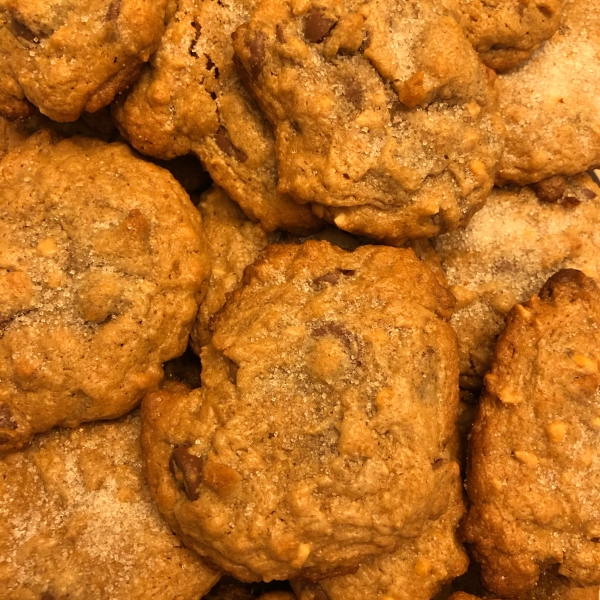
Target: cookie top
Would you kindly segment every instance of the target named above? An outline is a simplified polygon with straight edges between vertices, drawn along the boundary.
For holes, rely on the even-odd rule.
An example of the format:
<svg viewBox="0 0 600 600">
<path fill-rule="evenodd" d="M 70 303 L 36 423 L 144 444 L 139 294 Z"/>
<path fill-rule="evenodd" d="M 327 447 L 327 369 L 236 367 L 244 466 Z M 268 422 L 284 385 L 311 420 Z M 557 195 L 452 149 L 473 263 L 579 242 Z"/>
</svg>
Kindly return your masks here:
<svg viewBox="0 0 600 600">
<path fill-rule="evenodd" d="M 129 94 L 117 103 L 114 114 L 124 136 L 141 152 L 165 159 L 192 152 L 198 155 L 216 183 L 226 190 L 251 218 L 262 223 L 266 231 L 281 228 L 297 233 L 305 233 L 319 226 L 319 221 L 308 208 L 297 205 L 288 196 L 277 193 L 277 166 L 272 128 L 241 83 L 234 67 L 231 35 L 235 28 L 246 21 L 257 0 L 180 0 L 177 11 L 169 23 L 158 50 Z"/>
<path fill-rule="evenodd" d="M 460 12 L 460 21 L 464 28 L 469 39 L 486 65 L 498 71 L 510 69 L 529 57 L 534 50 L 545 40 L 551 37 L 559 26 L 564 0 L 536 0 L 524 3 L 519 0 L 502 0 L 491 3 L 484 0 L 457 0 Z"/>
<path fill-rule="evenodd" d="M 487 588 L 500 595 L 516 595 L 533 587 L 541 572 L 553 564 L 558 564 L 558 574 L 576 586 L 597 585 L 600 580 L 600 463 L 597 455 L 600 432 L 600 412 L 598 406 L 600 391 L 600 289 L 595 281 L 576 269 L 563 269 L 546 282 L 539 295 L 513 308 L 497 344 L 492 369 L 485 379 L 486 387 L 471 434 L 467 480 L 470 507 L 464 529 L 465 540 L 472 544 L 474 556 L 482 565 L 482 581 Z"/>
<path fill-rule="evenodd" d="M 26 116 L 18 113 L 15 102 L 23 103 L 24 96 L 44 114 L 57 121 L 74 121 L 84 110 L 94 112 L 110 103 L 114 97 L 138 77 L 142 66 L 156 48 L 164 28 L 167 0 L 87 0 L 83 3 L 64 0 L 3 0 L 0 4 L 0 13 L 4 22 L 0 34 L 0 55 L 6 61 L 0 71 L 7 71 L 7 76 L 0 75 L 0 84 L 11 78 L 13 84 L 0 95 L 0 115 L 11 118 Z"/>
<path fill-rule="evenodd" d="M 502 126 L 495 111 L 493 76 L 480 61 L 456 21 L 433 2 L 413 0 L 401 3 L 386 0 L 356 2 L 331 0 L 297 1 L 264 0 L 248 24 L 237 29 L 233 43 L 248 85 L 275 126 L 279 164 L 279 189 L 291 193 L 299 203 L 312 203 L 314 212 L 345 230 L 392 243 L 415 237 L 430 237 L 464 224 L 485 200 L 491 188 L 502 145 Z"/>
<path fill-rule="evenodd" d="M 61 141 L 47 131 L 36 134 L 0 162 L 0 193 L 3 209 L 0 219 L 0 426 L 0 450 L 18 447 L 28 441 L 32 435 L 58 424 L 73 427 L 83 421 L 116 417 L 128 411 L 147 393 L 156 388 L 162 377 L 162 363 L 182 353 L 211 267 L 199 214 L 187 196 L 168 172 L 137 158 L 126 146 L 77 137 Z"/>
<path fill-rule="evenodd" d="M 446 512 L 438 519 L 429 523 L 421 535 L 401 545 L 397 551 L 370 559 L 361 565 L 356 573 L 325 580 L 317 584 L 309 584 L 297 581 L 293 584 L 299 600 L 363 600 L 367 598 L 382 600 L 391 598 L 417 600 L 429 600 L 437 594 L 443 585 L 466 571 L 468 564 L 467 555 L 457 538 L 456 531 L 460 520 L 464 513 L 462 480 L 458 475 L 458 466 L 456 470 L 457 475 L 448 491 L 450 499 Z"/>
<path fill-rule="evenodd" d="M 157 597 L 196 600 L 210 589 L 220 576 L 203 564 L 196 554 L 182 546 L 164 522 L 152 501 L 141 472 L 141 459 L 139 443 L 140 421 L 137 413 L 109 423 L 88 424 L 74 430 L 59 429 L 39 436 L 26 450 L 5 455 L 0 461 L 0 553 L 2 557 L 0 584 L 4 600 L 67 598 L 78 600 L 150 600 Z"/>
<path fill-rule="evenodd" d="M 519 188 L 495 188 L 483 209 L 474 216 L 466 230 L 444 235 L 432 240 L 442 270 L 458 303 L 451 321 L 459 337 L 461 382 L 463 389 L 479 390 L 483 376 L 490 368 L 496 337 L 504 326 L 505 315 L 518 302 L 523 302 L 537 292 L 548 277 L 562 268 L 568 267 L 581 269 L 591 276 L 600 278 L 600 190 L 586 174 L 571 178 L 554 178 L 549 185 Z"/>
<path fill-rule="evenodd" d="M 350 254 L 325 242 L 310 241 L 300 245 L 270 245 L 245 273 L 242 287 L 235 291 L 217 317 L 211 342 L 202 352 L 202 388 L 187 395 L 153 394 L 143 402 L 143 442 L 150 486 L 160 509 L 187 544 L 241 580 L 301 578 L 316 579 L 347 573 L 369 556 L 394 550 L 404 538 L 418 535 L 430 518 L 437 518 L 447 508 L 449 483 L 456 474 L 456 464 L 444 459 L 445 445 L 453 430 L 458 394 L 457 348 L 454 333 L 446 321 L 452 313 L 453 298 L 411 251 L 365 245 Z"/>
<path fill-rule="evenodd" d="M 513 182 L 522 185 L 543 180 L 556 175 L 575 175 L 600 164 L 600 27 L 600 13 L 595 0 L 567 0 L 565 8 L 565 17 L 558 32 L 548 41 L 525 63 L 518 68 L 499 77 L 498 85 L 500 106 L 507 130 L 506 150 L 501 162 L 497 178 L 498 183 Z"/>
</svg>

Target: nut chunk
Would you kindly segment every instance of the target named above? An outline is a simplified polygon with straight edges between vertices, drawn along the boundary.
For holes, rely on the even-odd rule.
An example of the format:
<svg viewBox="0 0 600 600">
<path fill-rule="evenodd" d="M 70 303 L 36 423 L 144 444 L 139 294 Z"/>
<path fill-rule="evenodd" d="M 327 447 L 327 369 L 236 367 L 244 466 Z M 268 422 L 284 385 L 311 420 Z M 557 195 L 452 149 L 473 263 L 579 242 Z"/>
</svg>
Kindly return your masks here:
<svg viewBox="0 0 600 600">
<path fill-rule="evenodd" d="M 472 432 L 467 483 L 471 505 L 465 528 L 466 539 L 473 544 L 474 555 L 482 564 L 482 580 L 494 593 L 510 596 L 525 592 L 534 586 L 541 572 L 558 563 L 558 573 L 574 586 L 590 586 L 600 584 L 600 460 L 597 455 L 600 438 L 600 352 L 600 289 L 593 279 L 574 269 L 564 269 L 552 276 L 537 295 L 524 305 L 516 305 L 509 315 L 506 328 L 499 338 L 492 369 L 485 379 L 486 387 Z"/>
<path fill-rule="evenodd" d="M 270 245 L 245 272 L 244 280 L 215 319 L 211 341 L 202 351 L 202 388 L 189 393 L 167 390 L 148 396 L 143 403 L 143 444 L 150 487 L 161 511 L 188 546 L 244 581 L 297 578 L 315 580 L 352 573 L 366 558 L 395 550 L 407 539 L 417 536 L 446 510 L 457 473 L 455 462 L 447 459 L 446 444 L 454 429 L 458 391 L 457 339 L 447 321 L 452 312 L 453 298 L 411 251 L 368 245 L 348 253 L 325 242 L 310 241 L 296 245 Z"/>
</svg>

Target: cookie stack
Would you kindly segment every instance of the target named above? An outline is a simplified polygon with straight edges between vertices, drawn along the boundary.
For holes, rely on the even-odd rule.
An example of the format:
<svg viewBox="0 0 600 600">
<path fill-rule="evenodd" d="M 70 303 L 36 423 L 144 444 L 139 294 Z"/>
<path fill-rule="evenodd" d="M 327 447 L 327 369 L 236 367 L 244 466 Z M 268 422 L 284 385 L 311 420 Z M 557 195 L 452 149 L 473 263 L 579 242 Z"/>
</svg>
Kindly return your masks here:
<svg viewBox="0 0 600 600">
<path fill-rule="evenodd" d="M 600 164 L 600 8 L 595 0 L 204 0 L 88 0 L 84 2 L 0 0 L 0 600 L 476 600 L 481 599 L 598 600 L 600 584 L 600 189 L 593 169 Z"/>
</svg>

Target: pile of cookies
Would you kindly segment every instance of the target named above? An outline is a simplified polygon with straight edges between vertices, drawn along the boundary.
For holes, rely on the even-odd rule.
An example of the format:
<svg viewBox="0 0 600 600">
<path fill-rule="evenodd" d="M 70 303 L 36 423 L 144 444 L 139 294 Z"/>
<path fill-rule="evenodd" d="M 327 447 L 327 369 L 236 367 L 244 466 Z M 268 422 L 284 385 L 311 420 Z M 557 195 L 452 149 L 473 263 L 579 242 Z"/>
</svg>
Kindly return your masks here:
<svg viewBox="0 0 600 600">
<path fill-rule="evenodd" d="M 600 182 L 592 169 L 600 167 L 600 4 L 591 0 L 0 0 L 0 600 L 476 600 L 481 599 L 598 600 L 600 590 Z"/>
</svg>

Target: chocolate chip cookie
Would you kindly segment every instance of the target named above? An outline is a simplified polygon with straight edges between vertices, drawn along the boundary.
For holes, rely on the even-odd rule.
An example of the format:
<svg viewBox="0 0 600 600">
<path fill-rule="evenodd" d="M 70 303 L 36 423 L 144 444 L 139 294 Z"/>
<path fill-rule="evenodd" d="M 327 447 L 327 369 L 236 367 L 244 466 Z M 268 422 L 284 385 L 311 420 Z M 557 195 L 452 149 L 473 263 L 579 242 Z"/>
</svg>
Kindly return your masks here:
<svg viewBox="0 0 600 600">
<path fill-rule="evenodd" d="M 449 490 L 451 498 L 446 512 L 437 520 L 429 522 L 423 534 L 418 537 L 403 544 L 396 552 L 370 559 L 361 565 L 356 573 L 325 580 L 317 584 L 296 581 L 293 586 L 300 600 L 363 600 L 367 598 L 375 600 L 393 599 L 404 600 L 429 600 L 439 592 L 442 586 L 464 572 L 468 565 L 468 558 L 456 535 L 456 529 L 464 511 L 462 480 L 458 475 L 458 464 L 453 485 Z"/>
<path fill-rule="evenodd" d="M 3 209 L 0 219 L 0 430 L 0 450 L 14 449 L 29 441 L 33 434 L 60 425 L 74 427 L 83 421 L 116 417 L 130 410 L 162 380 L 162 363 L 183 352 L 211 268 L 199 213 L 169 173 L 136 157 L 127 146 L 78 137 L 61 141 L 48 131 L 36 134 L 0 162 L 0 193 Z"/>
<path fill-rule="evenodd" d="M 253 220 L 260 221 L 266 230 L 282 229 L 301 234 L 319 227 L 320 222 L 307 207 L 299 206 L 286 196 L 277 192 L 277 166 L 272 128 L 241 83 L 234 66 L 231 33 L 247 18 L 257 2 L 253 0 L 180 0 L 177 11 L 169 23 L 158 50 L 127 97 L 118 103 L 114 114 L 124 136 L 141 152 L 166 159 L 190 152 L 197 154 L 215 182 L 224 189 Z"/>
<path fill-rule="evenodd" d="M 164 599 L 197 600 L 218 580 L 219 574 L 209 568 L 191 551 L 183 547 L 164 522 L 152 501 L 147 486 L 142 477 L 139 441 L 140 425 L 139 414 L 134 414 L 106 424 L 87 424 L 75 430 L 60 429 L 41 435 L 25 450 L 5 455 L 0 461 L 0 585 L 3 600 L 46 600 L 67 598 L 75 600 L 141 600 Z"/>
<path fill-rule="evenodd" d="M 445 512 L 452 483 L 456 477 L 456 463 L 445 458 L 445 446 L 453 431 L 458 397 L 458 361 L 455 335 L 448 323 L 454 299 L 410 250 L 365 245 L 350 254 L 325 242 L 308 241 L 303 244 L 270 245 L 245 273 L 242 287 L 235 291 L 217 316 L 211 341 L 202 351 L 202 388 L 188 394 L 161 392 L 148 396 L 143 403 L 143 447 L 150 486 L 157 505 L 186 544 L 242 580 L 301 578 L 315 580 L 350 573 L 372 555 L 394 551 L 405 539 L 418 536 L 429 522 Z"/>
<path fill-rule="evenodd" d="M 457 0 L 460 12 L 460 21 L 464 28 L 469 39 L 486 65 L 498 71 L 506 71 L 529 57 L 534 50 L 545 40 L 551 37 L 556 31 L 560 22 L 564 0 L 536 0 L 524 3 L 518 0 L 503 0 L 492 2 L 481 0 Z"/>
<path fill-rule="evenodd" d="M 543 574 L 533 590 L 524 595 L 519 596 L 519 600 L 598 600 L 599 594 L 599 587 L 577 588 L 567 586 L 557 577 L 545 577 Z M 458 592 L 451 595 L 448 600 L 496 600 L 495 596 L 486 594 L 482 596 L 478 596 L 463 592 Z"/>
<path fill-rule="evenodd" d="M 474 216 L 466 230 L 444 235 L 432 240 L 440 266 L 458 303 L 451 321 L 459 337 L 461 388 L 476 391 L 480 389 L 483 377 L 490 367 L 496 338 L 504 326 L 505 316 L 516 303 L 525 301 L 536 292 L 550 275 L 562 268 L 569 267 L 581 269 L 591 276 L 600 278 L 600 190 L 586 174 L 571 178 L 556 177 L 542 185 L 519 188 L 495 188 L 483 209 Z"/>
<path fill-rule="evenodd" d="M 563 269 L 545 283 L 539 295 L 513 308 L 497 344 L 492 369 L 485 379 L 486 386 L 471 434 L 467 488 L 471 503 L 464 529 L 465 540 L 471 543 L 474 556 L 482 565 L 482 581 L 494 594 L 510 596 L 526 592 L 534 586 L 541 572 L 556 564 L 558 574 L 573 586 L 591 586 L 600 584 L 600 470 L 598 452 L 600 417 L 598 402 L 600 391 L 600 289 L 595 281 L 576 269 Z"/>
<path fill-rule="evenodd" d="M 364 2 L 265 0 L 253 14 L 249 23 L 237 29 L 233 44 L 247 83 L 275 128 L 279 166 L 279 190 L 290 193 L 300 203 L 311 204 L 314 212 L 344 230 L 396 244 L 409 238 L 433 236 L 467 223 L 489 194 L 502 149 L 503 129 L 496 112 L 493 73 L 482 64 L 454 18 L 429 1 L 372 0 Z"/>
<path fill-rule="evenodd" d="M 600 164 L 600 59 L 600 13 L 596 0 L 572 0 L 565 6 L 565 17 L 558 32 L 548 41 L 525 63 L 518 68 L 500 77 L 498 83 L 500 106 L 507 130 L 506 148 L 497 176 L 497 183 L 514 182 L 521 185 L 542 181 L 556 175 L 574 175 Z"/>
</svg>

